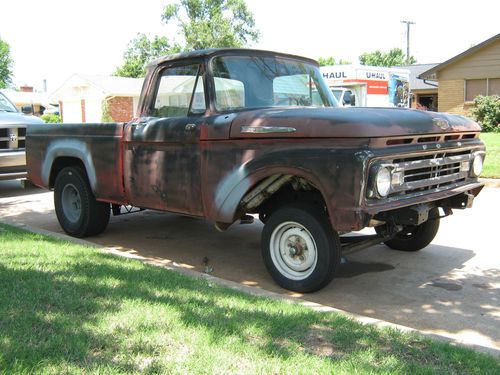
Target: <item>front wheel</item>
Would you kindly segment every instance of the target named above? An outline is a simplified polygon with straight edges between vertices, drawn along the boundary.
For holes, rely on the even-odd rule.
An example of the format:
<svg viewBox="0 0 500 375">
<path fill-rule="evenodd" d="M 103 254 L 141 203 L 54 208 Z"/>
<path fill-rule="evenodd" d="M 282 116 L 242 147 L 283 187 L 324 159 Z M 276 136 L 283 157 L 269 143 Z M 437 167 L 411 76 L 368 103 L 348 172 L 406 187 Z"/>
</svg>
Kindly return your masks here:
<svg viewBox="0 0 500 375">
<path fill-rule="evenodd" d="M 337 233 L 332 229 L 324 212 L 313 206 L 292 204 L 283 207 L 272 213 L 266 221 L 262 234 L 262 253 L 265 265 L 273 278 L 281 287 L 298 292 L 312 292 L 320 289 L 328 284 L 334 276 L 340 263 L 341 247 Z"/>
<path fill-rule="evenodd" d="M 392 249 L 410 252 L 418 251 L 429 245 L 435 237 L 439 229 L 440 222 L 438 209 L 434 208 L 429 213 L 429 220 L 419 225 L 407 225 L 403 226 L 403 230 L 397 233 L 394 238 L 383 242 Z M 376 232 L 380 234 L 380 227 L 375 227 Z"/>
<path fill-rule="evenodd" d="M 57 175 L 54 187 L 54 201 L 56 214 L 59 222 L 62 228 L 67 234 L 77 237 L 82 237 L 96 235 L 104 231 L 109 221 L 110 215 L 110 205 L 96 200 L 88 182 L 86 172 L 81 168 L 76 166 L 63 168 Z"/>
</svg>

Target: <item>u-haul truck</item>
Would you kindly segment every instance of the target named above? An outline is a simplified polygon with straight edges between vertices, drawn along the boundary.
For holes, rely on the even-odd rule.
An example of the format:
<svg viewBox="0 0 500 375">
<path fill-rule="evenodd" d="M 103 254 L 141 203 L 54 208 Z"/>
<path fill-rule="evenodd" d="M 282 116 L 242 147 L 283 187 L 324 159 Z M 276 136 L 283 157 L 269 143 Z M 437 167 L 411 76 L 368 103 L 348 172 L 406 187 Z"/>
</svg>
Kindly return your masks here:
<svg viewBox="0 0 500 375">
<path fill-rule="evenodd" d="M 333 65 L 321 67 L 320 69 L 323 76 L 341 106 L 378 107 L 409 107 L 409 77 L 410 73 L 409 70 L 392 68 L 357 65 Z"/>
</svg>

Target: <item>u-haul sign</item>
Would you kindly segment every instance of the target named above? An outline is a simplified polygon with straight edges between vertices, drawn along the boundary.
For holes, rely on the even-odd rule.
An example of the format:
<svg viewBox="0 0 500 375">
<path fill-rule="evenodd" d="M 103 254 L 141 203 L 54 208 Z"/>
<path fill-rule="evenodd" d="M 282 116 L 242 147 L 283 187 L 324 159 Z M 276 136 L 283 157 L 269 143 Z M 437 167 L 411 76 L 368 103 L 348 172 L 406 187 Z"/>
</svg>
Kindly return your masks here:
<svg viewBox="0 0 500 375">
<path fill-rule="evenodd" d="M 331 87 L 359 87 L 356 91 L 357 101 L 357 105 L 378 106 L 382 103 L 386 106 L 400 106 L 405 107 L 409 106 L 408 95 L 409 70 L 380 67 L 349 65 L 335 65 L 322 67 L 319 69 L 327 83 Z M 406 93 L 402 92 L 406 90 Z"/>
</svg>

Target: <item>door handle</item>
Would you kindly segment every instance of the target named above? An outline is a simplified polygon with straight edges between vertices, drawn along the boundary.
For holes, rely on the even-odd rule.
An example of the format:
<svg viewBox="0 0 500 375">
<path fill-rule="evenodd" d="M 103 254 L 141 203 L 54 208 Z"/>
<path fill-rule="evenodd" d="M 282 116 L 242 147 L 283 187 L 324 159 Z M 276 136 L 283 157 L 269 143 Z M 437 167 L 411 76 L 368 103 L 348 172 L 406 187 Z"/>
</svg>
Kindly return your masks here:
<svg viewBox="0 0 500 375">
<path fill-rule="evenodd" d="M 187 132 L 191 132 L 195 130 L 196 129 L 196 125 L 192 123 L 185 125 L 185 131 Z"/>
</svg>

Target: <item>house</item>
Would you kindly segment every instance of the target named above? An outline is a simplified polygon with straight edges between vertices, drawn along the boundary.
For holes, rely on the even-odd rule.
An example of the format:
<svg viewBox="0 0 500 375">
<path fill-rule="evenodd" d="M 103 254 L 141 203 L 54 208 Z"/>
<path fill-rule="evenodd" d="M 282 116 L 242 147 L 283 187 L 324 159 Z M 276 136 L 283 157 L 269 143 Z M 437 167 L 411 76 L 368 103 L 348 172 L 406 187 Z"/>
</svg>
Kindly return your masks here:
<svg viewBox="0 0 500 375">
<path fill-rule="evenodd" d="M 439 64 L 436 63 L 432 64 L 417 64 L 401 66 L 395 66 L 397 68 L 410 70 L 410 80 L 409 85 L 411 93 L 411 108 L 421 109 L 434 111 L 438 111 L 438 86 L 437 82 L 429 82 L 418 77 L 423 73 L 435 67 Z"/>
<path fill-rule="evenodd" d="M 460 54 L 420 74 L 418 78 L 428 81 L 434 81 L 439 83 L 438 94 L 439 98 L 438 109 L 441 112 L 447 112 L 465 115 L 469 115 L 469 111 L 472 107 L 474 98 L 479 95 L 500 95 L 500 33 L 472 47 Z"/>
<path fill-rule="evenodd" d="M 19 111 L 22 111 L 22 107 L 30 106 L 34 115 L 41 116 L 46 108 L 50 107 L 49 99 L 46 93 L 34 92 L 33 87 L 27 86 L 22 86 L 18 90 L 4 89 L 0 91 L 16 106 Z"/>
<path fill-rule="evenodd" d="M 97 123 L 110 121 L 119 122 L 125 122 L 129 121 L 136 115 L 137 107 L 142 86 L 143 78 L 133 78 L 97 75 L 74 74 L 50 95 L 50 99 L 59 103 L 63 123 Z"/>
</svg>

